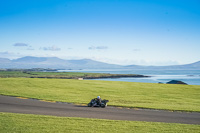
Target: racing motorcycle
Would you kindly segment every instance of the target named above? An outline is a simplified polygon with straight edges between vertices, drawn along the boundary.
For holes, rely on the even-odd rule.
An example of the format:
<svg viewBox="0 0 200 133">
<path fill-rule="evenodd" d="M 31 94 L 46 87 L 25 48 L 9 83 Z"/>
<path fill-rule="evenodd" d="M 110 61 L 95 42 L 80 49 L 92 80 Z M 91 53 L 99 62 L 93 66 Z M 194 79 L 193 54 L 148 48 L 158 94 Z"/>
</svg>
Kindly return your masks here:
<svg viewBox="0 0 200 133">
<path fill-rule="evenodd" d="M 98 104 L 96 99 L 92 99 L 90 102 L 89 104 L 88 102 L 88 107 L 100 107 L 105 108 L 106 107 L 108 102 L 109 102 L 109 100 L 105 100 L 105 99 L 100 101 L 102 102 L 99 104 Z"/>
</svg>

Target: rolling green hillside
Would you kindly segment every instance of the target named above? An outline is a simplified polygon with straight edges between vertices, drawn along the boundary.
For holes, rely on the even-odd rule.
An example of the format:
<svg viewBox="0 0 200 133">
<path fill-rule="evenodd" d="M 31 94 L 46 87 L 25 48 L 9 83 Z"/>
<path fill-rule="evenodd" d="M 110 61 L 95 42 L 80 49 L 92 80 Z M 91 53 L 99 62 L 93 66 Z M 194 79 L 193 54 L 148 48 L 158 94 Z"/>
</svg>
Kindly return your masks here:
<svg viewBox="0 0 200 133">
<path fill-rule="evenodd" d="M 5 95 L 17 96 L 31 98 L 41 99 L 45 100 L 67 102 L 72 103 L 87 104 L 90 100 L 98 95 L 110 101 L 108 105 L 125 107 L 144 108 L 158 109 L 171 110 L 192 111 L 196 111 L 200 112 L 200 86 L 196 85 L 172 85 L 166 84 L 144 83 L 124 82 L 108 81 L 104 81 L 82 80 L 82 81 L 70 79 L 57 79 L 19 78 L 0 78 L 0 94 Z"/>
</svg>

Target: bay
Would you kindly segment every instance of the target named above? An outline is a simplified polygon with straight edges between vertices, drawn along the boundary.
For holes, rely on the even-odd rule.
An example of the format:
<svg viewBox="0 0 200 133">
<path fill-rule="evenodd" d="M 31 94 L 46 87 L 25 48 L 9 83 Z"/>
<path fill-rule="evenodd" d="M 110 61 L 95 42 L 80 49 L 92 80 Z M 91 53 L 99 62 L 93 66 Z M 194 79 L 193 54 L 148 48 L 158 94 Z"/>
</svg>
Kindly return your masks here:
<svg viewBox="0 0 200 133">
<path fill-rule="evenodd" d="M 179 80 L 184 82 L 190 85 L 200 85 L 200 70 L 140 70 L 122 69 L 87 69 L 83 70 L 61 70 L 59 71 L 74 72 L 78 72 L 97 73 L 101 73 L 120 74 L 140 74 L 148 76 L 152 76 L 151 77 L 145 78 L 112 78 L 96 79 L 92 79 L 92 80 L 96 80 L 115 81 L 120 81 L 131 82 L 135 82 L 154 83 L 158 83 L 160 82 L 165 83 L 171 80 Z"/>
</svg>

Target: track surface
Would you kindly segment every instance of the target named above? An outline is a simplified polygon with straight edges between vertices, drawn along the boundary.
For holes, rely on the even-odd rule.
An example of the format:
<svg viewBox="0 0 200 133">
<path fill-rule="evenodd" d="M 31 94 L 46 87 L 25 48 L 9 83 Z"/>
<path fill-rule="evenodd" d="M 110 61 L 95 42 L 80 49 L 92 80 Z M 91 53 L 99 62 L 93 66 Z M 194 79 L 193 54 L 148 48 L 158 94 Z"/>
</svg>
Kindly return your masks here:
<svg viewBox="0 0 200 133">
<path fill-rule="evenodd" d="M 14 97 L 4 96 L 0 95 L 0 112 L 22 113 L 27 114 L 51 115 L 55 116 L 70 117 L 74 117 L 95 118 L 103 119 L 122 120 L 139 121 L 160 122 L 174 123 L 195 124 L 200 124 L 200 113 L 194 112 L 195 113 L 179 112 L 173 112 L 157 110 L 150 110 L 138 109 L 140 110 L 121 108 L 111 107 L 101 108 L 89 107 L 71 104 L 65 103 L 55 103 L 45 102 L 37 100 L 31 99 L 22 99 Z"/>
</svg>

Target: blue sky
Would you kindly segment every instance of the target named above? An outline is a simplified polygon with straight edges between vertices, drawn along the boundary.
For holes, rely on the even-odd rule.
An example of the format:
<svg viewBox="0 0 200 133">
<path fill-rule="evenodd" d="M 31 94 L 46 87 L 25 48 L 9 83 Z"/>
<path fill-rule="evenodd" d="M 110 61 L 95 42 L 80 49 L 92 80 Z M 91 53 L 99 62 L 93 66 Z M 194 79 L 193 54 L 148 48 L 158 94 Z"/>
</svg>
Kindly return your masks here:
<svg viewBox="0 0 200 133">
<path fill-rule="evenodd" d="M 25 56 L 52 57 L 54 56 L 64 59 L 81 59 L 86 58 L 109 63 L 125 65 L 135 64 L 142 65 L 164 65 L 185 64 L 200 61 L 200 0 L 0 0 L 0 58 L 6 58 L 13 59 Z"/>
</svg>

